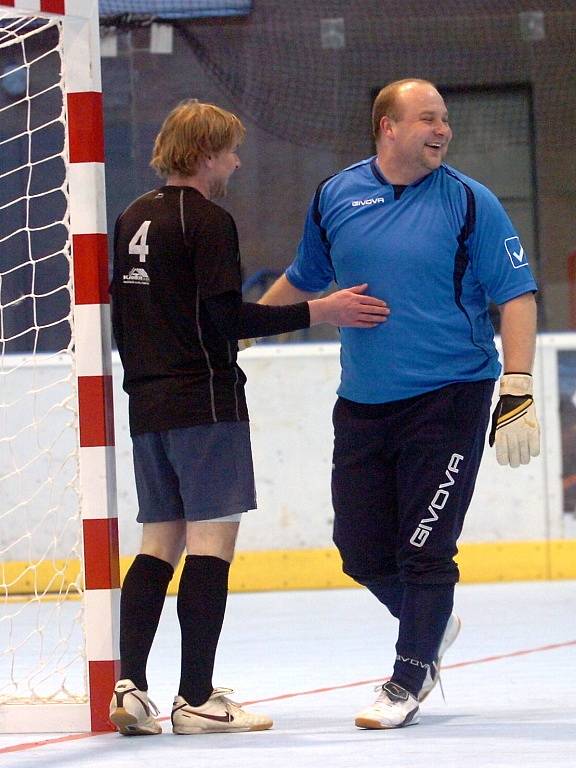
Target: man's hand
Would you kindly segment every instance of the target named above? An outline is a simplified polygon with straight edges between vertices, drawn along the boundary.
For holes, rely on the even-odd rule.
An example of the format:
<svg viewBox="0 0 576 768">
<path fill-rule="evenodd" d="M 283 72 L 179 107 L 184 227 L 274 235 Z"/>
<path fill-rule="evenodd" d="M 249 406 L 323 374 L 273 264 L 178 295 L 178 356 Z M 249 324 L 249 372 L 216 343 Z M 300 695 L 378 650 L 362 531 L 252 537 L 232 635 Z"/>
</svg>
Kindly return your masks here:
<svg viewBox="0 0 576 768">
<path fill-rule="evenodd" d="M 328 323 L 335 326 L 345 327 L 372 328 L 386 320 L 390 312 L 385 302 L 374 297 L 365 295 L 368 285 L 364 284 L 341 290 L 322 298 L 309 301 L 310 317 L 310 326 L 322 323 Z"/>
<path fill-rule="evenodd" d="M 489 439 L 489 446 L 496 445 L 496 457 L 499 464 L 517 467 L 521 464 L 528 464 L 531 457 L 539 456 L 540 449 L 540 432 L 532 397 L 533 390 L 532 375 L 523 373 L 511 373 L 503 375 L 500 381 L 499 401 L 494 411 Z"/>
<path fill-rule="evenodd" d="M 251 347 L 260 340 L 257 338 L 249 338 L 245 339 L 241 339 L 237 341 L 238 347 L 238 351 L 240 352 L 245 350 Z"/>
</svg>

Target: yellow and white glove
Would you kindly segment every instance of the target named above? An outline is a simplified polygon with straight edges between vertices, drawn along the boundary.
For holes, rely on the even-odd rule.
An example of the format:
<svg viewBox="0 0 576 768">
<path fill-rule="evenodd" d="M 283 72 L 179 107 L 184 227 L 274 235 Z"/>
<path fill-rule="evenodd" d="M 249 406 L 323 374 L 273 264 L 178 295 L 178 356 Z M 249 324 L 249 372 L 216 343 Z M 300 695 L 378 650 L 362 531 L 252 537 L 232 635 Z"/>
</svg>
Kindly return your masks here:
<svg viewBox="0 0 576 768">
<path fill-rule="evenodd" d="M 495 444 L 497 461 L 501 465 L 517 467 L 521 464 L 529 464 L 530 458 L 540 455 L 540 431 L 533 400 L 533 383 L 531 374 L 521 373 L 503 374 L 500 380 L 499 400 L 493 414 L 489 442 L 491 447 Z"/>
</svg>

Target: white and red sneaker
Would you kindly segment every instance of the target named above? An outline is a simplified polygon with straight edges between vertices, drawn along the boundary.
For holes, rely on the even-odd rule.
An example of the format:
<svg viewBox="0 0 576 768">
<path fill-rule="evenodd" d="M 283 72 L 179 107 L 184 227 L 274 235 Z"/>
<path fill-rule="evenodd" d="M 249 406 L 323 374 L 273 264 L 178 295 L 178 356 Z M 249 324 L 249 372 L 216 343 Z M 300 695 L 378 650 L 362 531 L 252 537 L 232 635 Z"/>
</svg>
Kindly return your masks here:
<svg viewBox="0 0 576 768">
<path fill-rule="evenodd" d="M 249 712 L 243 709 L 240 704 L 234 702 L 227 698 L 226 694 L 233 693 L 232 689 L 222 688 L 216 688 L 210 697 L 204 704 L 197 706 L 192 706 L 181 696 L 175 696 L 172 712 L 172 725 L 174 734 L 192 734 L 255 731 L 266 730 L 272 728 L 273 722 L 269 717 Z"/>
<path fill-rule="evenodd" d="M 138 735 L 153 735 L 162 733 L 162 727 L 154 716 L 159 714 L 158 708 L 148 697 L 147 693 L 138 689 L 129 679 L 117 681 L 110 704 L 109 717 L 120 733 L 127 736 Z"/>
</svg>

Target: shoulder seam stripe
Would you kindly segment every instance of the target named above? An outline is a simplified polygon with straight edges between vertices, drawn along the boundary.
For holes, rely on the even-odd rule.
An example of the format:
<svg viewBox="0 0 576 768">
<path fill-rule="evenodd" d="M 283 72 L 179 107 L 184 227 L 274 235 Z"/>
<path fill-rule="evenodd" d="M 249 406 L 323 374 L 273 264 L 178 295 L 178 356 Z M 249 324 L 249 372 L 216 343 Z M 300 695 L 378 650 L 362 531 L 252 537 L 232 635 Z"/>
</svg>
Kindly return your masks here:
<svg viewBox="0 0 576 768">
<path fill-rule="evenodd" d="M 332 261 L 330 253 L 331 246 L 327 234 L 326 230 L 322 225 L 321 221 L 322 217 L 319 209 L 321 193 L 327 184 L 333 179 L 344 173 L 350 172 L 358 168 L 368 165 L 372 162 L 372 158 L 370 158 L 353 165 L 327 177 L 318 184 L 314 197 L 312 205 L 312 213 L 313 219 L 319 230 L 322 241 L 324 242 L 328 249 L 328 256 L 333 269 Z"/>
<path fill-rule="evenodd" d="M 457 238 L 458 246 L 454 259 L 454 271 L 453 275 L 454 293 L 454 299 L 456 304 L 467 320 L 470 330 L 470 336 L 472 344 L 479 349 L 486 355 L 488 355 L 487 351 L 482 345 L 477 343 L 474 338 L 474 329 L 472 321 L 468 312 L 462 301 L 462 288 L 463 278 L 470 261 L 466 242 L 475 229 L 475 198 L 472 189 L 461 179 L 445 167 L 445 172 L 463 186 L 466 196 L 467 206 L 463 224 Z"/>
</svg>

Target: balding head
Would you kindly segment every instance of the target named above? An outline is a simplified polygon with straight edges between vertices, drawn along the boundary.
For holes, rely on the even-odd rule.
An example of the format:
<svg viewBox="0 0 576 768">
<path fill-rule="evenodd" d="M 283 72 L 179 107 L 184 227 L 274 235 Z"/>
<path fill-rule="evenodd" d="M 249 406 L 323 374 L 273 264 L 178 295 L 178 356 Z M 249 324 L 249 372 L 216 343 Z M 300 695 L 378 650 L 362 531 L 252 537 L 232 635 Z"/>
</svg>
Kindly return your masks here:
<svg viewBox="0 0 576 768">
<path fill-rule="evenodd" d="M 429 81 L 417 78 L 409 78 L 392 82 L 380 90 L 374 102 L 372 112 L 372 126 L 375 139 L 378 140 L 380 132 L 380 126 L 382 118 L 386 116 L 396 121 L 402 118 L 403 105 L 406 97 L 416 90 L 431 90 L 437 92 L 436 87 Z"/>
</svg>

